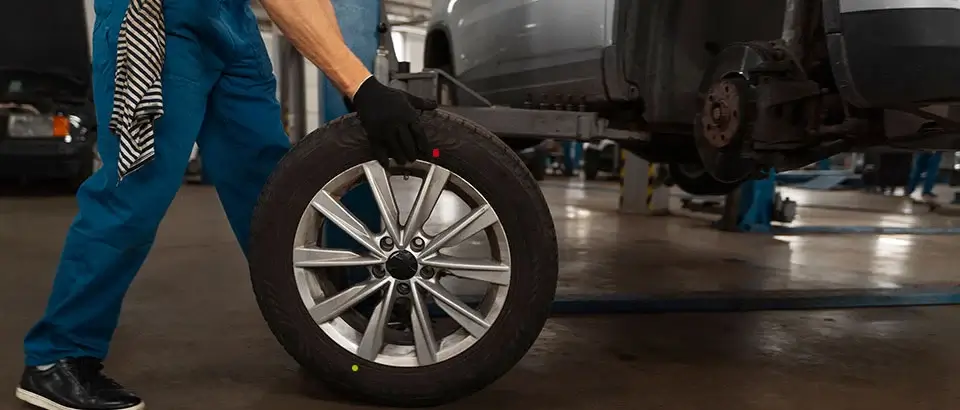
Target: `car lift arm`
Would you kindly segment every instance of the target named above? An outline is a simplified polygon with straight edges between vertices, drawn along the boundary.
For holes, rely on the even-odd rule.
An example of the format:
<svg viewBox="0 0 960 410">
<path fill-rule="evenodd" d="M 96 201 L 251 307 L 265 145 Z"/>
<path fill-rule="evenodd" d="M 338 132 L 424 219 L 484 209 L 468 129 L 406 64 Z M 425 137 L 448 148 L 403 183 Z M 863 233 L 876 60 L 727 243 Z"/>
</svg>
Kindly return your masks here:
<svg viewBox="0 0 960 410">
<path fill-rule="evenodd" d="M 596 112 L 576 111 L 521 109 L 494 105 L 480 95 L 441 70 L 431 69 L 416 73 L 393 72 L 391 76 L 391 85 L 420 97 L 440 101 L 440 92 L 444 84 L 449 84 L 480 102 L 483 106 L 443 106 L 442 109 L 459 115 L 476 123 L 503 138 L 526 138 L 589 141 L 603 139 L 609 139 L 619 141 L 645 141 L 650 139 L 647 133 L 609 128 L 607 120 L 602 118 Z"/>
</svg>

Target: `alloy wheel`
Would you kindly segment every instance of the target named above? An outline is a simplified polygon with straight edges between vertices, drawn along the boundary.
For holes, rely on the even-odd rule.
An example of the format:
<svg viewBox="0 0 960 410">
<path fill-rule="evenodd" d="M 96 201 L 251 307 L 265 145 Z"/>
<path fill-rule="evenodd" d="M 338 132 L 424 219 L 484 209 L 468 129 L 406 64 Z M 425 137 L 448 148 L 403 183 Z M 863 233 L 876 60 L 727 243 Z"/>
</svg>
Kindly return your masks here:
<svg viewBox="0 0 960 410">
<path fill-rule="evenodd" d="M 509 245 L 498 215 L 481 193 L 465 180 L 446 168 L 422 161 L 404 167 L 402 176 L 393 176 L 376 161 L 369 161 L 346 170 L 331 180 L 314 196 L 299 222 L 292 252 L 295 279 L 304 305 L 318 326 L 342 348 L 364 359 L 387 366 L 402 367 L 428 366 L 454 357 L 468 349 L 484 336 L 502 310 L 510 284 Z M 338 199 L 364 182 L 369 186 L 377 205 L 382 227 L 371 229 L 341 203 Z M 408 212 L 400 212 L 395 179 L 417 177 L 422 180 Z M 325 224 L 336 226 L 360 244 L 359 250 L 327 247 Z M 438 207 L 441 197 L 451 197 L 462 200 L 465 215 L 455 218 L 445 217 Z M 472 300 L 451 290 L 451 280 L 467 280 L 481 285 L 483 291 Z M 344 283 L 346 269 L 360 270 L 362 276 L 357 283 Z M 479 256 L 475 248 L 485 242 L 490 250 Z M 438 218 L 445 226 L 436 230 Z M 486 241 L 470 239 L 485 236 Z"/>
</svg>

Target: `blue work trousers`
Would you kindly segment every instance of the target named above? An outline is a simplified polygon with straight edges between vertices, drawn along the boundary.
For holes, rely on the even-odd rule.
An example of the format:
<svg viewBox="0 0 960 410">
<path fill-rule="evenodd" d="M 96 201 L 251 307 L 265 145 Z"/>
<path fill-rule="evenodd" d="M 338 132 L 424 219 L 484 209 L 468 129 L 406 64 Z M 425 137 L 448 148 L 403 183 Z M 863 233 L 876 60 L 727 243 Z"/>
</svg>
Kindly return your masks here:
<svg viewBox="0 0 960 410">
<path fill-rule="evenodd" d="M 939 168 L 942 158 L 942 152 L 919 152 L 916 155 L 909 179 L 908 184 L 905 188 L 905 195 L 911 195 L 923 179 L 922 195 L 926 195 L 933 194 L 933 189 L 939 176 Z"/>
<path fill-rule="evenodd" d="M 164 11 L 167 35 L 167 51 L 162 80 L 165 113 L 156 123 L 155 145 L 156 155 L 152 162 L 117 183 L 118 140 L 108 128 L 112 108 L 118 32 L 129 0 L 95 0 L 96 17 L 93 33 L 93 84 L 98 123 L 98 147 L 104 166 L 83 184 L 77 195 L 79 211 L 68 232 L 49 302 L 41 320 L 30 330 L 24 341 L 27 366 L 49 364 L 63 358 L 82 356 L 104 358 L 117 324 L 124 296 L 152 246 L 160 222 L 181 185 L 194 143 L 198 143 L 206 175 L 213 182 L 237 239 L 245 253 L 254 205 L 268 176 L 290 145 L 282 123 L 272 66 L 248 0 L 165 0 Z"/>
</svg>

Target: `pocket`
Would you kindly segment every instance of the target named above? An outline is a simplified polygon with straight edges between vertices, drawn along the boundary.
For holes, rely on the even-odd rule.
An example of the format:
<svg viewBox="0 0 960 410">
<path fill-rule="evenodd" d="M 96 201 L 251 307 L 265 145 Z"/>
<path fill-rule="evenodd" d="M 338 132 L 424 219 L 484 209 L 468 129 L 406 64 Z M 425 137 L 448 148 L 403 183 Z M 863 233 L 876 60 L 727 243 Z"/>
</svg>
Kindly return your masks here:
<svg viewBox="0 0 960 410">
<path fill-rule="evenodd" d="M 98 122 L 104 125 L 101 135 L 108 135 L 106 124 L 109 120 L 113 105 L 113 96 L 115 84 L 116 50 L 116 38 L 106 15 L 97 15 L 92 33 L 92 48 L 91 52 L 92 60 L 92 88 L 94 95 L 94 102 L 97 113 Z"/>
<path fill-rule="evenodd" d="M 258 67 L 260 74 L 265 77 L 274 77 L 274 68 L 264 41 L 258 29 L 255 35 L 258 37 L 252 38 L 252 50 L 254 54 L 254 58 Z"/>
<path fill-rule="evenodd" d="M 270 54 L 267 50 L 267 46 L 263 38 L 263 32 L 260 31 L 260 25 L 257 21 L 257 17 L 250 6 L 244 6 L 244 27 L 249 48 L 253 54 L 252 56 L 257 65 L 261 75 L 267 77 L 273 77 L 273 63 L 270 59 Z"/>
<path fill-rule="evenodd" d="M 102 76 L 112 68 L 116 66 L 116 35 L 112 29 L 108 17 L 98 15 L 95 21 L 94 28 L 92 32 L 92 48 L 91 52 L 93 73 L 98 76 Z"/>
</svg>

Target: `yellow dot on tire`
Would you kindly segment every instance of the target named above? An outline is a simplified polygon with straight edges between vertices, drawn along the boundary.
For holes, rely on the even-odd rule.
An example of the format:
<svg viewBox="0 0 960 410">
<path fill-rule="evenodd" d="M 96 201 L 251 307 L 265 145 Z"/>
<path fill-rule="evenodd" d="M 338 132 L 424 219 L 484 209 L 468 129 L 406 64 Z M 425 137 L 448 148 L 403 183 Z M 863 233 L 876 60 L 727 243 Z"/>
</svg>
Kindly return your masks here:
<svg viewBox="0 0 960 410">
<path fill-rule="evenodd" d="M 359 370 L 359 366 L 355 364 L 353 365 L 352 365 L 351 369 L 353 372 L 357 372 Z"/>
</svg>

